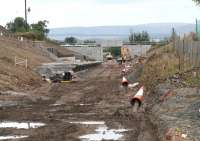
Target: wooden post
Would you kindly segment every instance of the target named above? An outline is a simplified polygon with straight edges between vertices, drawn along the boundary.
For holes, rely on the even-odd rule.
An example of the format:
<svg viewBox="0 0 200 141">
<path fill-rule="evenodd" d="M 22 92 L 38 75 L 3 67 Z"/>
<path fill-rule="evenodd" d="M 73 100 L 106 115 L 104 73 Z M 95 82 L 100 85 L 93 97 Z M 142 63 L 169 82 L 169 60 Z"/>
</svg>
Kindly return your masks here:
<svg viewBox="0 0 200 141">
<path fill-rule="evenodd" d="M 16 66 L 16 57 L 15 55 L 14 62 L 15 64 L 14 65 Z"/>
<path fill-rule="evenodd" d="M 183 39 L 183 72 L 185 68 L 185 61 L 184 63 L 185 59 L 185 39 Z"/>
<path fill-rule="evenodd" d="M 26 65 L 25 63 L 26 67 L 26 71 L 28 67 L 28 59 L 26 57 Z"/>
<path fill-rule="evenodd" d="M 26 56 L 26 59 L 18 58 L 15 56 L 14 63 L 15 61 L 15 68 L 17 65 L 21 65 L 25 66 L 26 70 L 28 69 L 28 58 Z"/>
</svg>

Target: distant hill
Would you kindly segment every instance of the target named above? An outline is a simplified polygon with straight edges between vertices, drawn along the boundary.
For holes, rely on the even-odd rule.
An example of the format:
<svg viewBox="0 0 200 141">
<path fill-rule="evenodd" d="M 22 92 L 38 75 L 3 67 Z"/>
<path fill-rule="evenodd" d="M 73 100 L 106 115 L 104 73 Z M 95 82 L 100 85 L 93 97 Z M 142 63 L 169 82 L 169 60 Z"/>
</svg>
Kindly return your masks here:
<svg viewBox="0 0 200 141">
<path fill-rule="evenodd" d="M 127 39 L 129 34 L 130 34 L 131 29 L 133 32 L 137 32 L 146 31 L 150 34 L 152 38 L 156 38 L 160 39 L 171 36 L 170 35 L 172 30 L 172 27 L 174 27 L 177 33 L 181 35 L 185 33 L 195 32 L 195 26 L 194 24 L 182 23 L 154 23 L 152 24 L 146 24 L 131 26 L 108 26 L 88 27 L 72 27 L 60 28 L 56 28 L 50 29 L 49 37 L 59 40 L 64 40 L 65 37 L 70 36 L 74 36 L 80 39 Z"/>
</svg>

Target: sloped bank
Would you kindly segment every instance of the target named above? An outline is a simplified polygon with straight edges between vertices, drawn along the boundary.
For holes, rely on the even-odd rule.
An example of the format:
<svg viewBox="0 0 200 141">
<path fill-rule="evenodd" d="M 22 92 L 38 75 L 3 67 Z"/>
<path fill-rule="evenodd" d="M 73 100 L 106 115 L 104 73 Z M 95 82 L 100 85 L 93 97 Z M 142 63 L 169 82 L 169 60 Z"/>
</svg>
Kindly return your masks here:
<svg viewBox="0 0 200 141">
<path fill-rule="evenodd" d="M 199 88 L 194 88 L 186 86 L 187 87 L 176 87 L 170 82 L 165 81 L 167 82 L 160 84 L 156 87 L 156 91 L 157 95 L 159 98 L 159 100 L 156 105 L 154 105 L 152 109 L 152 113 L 154 113 L 154 119 L 153 119 L 158 126 L 162 136 L 160 137 L 164 140 L 167 136 L 171 136 L 172 138 L 175 134 L 184 141 L 187 140 L 192 140 L 199 141 L 200 139 L 200 125 L 199 121 L 200 115 L 200 92 Z M 174 132 L 170 134 L 170 130 Z"/>
<path fill-rule="evenodd" d="M 169 46 L 157 49 L 149 53 L 151 54 L 148 58 L 146 63 L 142 74 L 140 78 L 141 83 L 145 85 L 148 91 L 146 95 L 146 101 L 147 105 L 146 111 L 150 118 L 152 122 L 158 129 L 158 133 L 160 140 L 165 141 L 200 141 L 200 125 L 199 121 L 200 115 L 200 91 L 198 87 L 199 80 L 197 81 L 199 77 L 192 79 L 192 73 L 188 72 L 184 74 L 179 73 L 178 67 L 178 60 L 176 56 L 173 52 L 174 51 L 169 49 Z M 198 84 L 196 86 L 190 81 L 194 81 Z"/>
</svg>

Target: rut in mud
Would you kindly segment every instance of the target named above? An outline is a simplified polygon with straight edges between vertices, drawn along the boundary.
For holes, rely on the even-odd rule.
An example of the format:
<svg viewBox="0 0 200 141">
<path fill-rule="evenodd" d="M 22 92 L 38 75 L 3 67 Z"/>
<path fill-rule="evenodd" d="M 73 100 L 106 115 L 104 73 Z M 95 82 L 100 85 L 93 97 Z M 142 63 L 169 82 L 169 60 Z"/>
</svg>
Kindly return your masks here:
<svg viewBox="0 0 200 141">
<path fill-rule="evenodd" d="M 37 90 L 30 92 L 31 96 L 24 96 L 19 98 L 18 96 L 0 96 L 4 100 L 8 99 L 17 102 L 17 106 L 1 107 L 0 119 L 3 121 L 24 122 L 38 122 L 46 125 L 42 127 L 24 129 L 4 128 L 0 128 L 1 136 L 8 136 L 17 135 L 23 137 L 19 140 L 38 141 L 59 141 L 63 140 L 67 141 L 104 140 L 116 140 L 139 141 L 158 141 L 156 127 L 150 122 L 149 117 L 145 112 L 133 113 L 130 103 L 130 99 L 134 93 L 130 94 L 125 94 L 121 91 L 120 84 L 121 79 L 120 72 L 120 67 L 116 64 L 104 64 L 83 74 L 81 74 L 82 80 L 76 83 L 62 84 L 53 84 L 50 86 L 45 86 Z"/>
</svg>

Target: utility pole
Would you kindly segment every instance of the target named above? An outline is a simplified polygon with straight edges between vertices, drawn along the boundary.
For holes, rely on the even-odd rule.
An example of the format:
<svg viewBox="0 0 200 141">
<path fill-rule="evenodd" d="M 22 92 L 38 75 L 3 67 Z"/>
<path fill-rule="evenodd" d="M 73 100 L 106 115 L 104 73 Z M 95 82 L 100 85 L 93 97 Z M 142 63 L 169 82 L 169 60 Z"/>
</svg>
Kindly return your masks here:
<svg viewBox="0 0 200 141">
<path fill-rule="evenodd" d="M 25 0 L 25 21 L 26 31 L 28 31 L 28 27 L 27 18 L 27 1 Z"/>
</svg>

